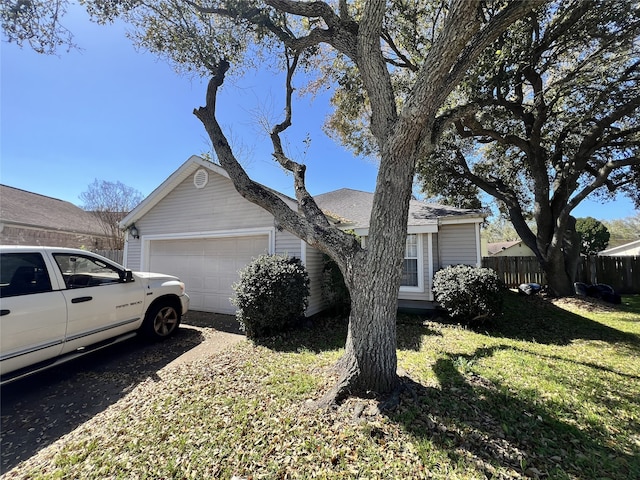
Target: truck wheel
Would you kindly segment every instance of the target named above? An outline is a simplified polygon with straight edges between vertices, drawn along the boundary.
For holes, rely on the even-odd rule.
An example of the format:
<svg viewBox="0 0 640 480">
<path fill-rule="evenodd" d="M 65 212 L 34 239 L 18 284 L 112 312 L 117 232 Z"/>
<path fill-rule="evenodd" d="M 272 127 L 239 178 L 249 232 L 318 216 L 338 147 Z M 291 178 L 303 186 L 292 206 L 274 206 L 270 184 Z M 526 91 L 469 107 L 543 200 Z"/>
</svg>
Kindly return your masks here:
<svg viewBox="0 0 640 480">
<path fill-rule="evenodd" d="M 180 315 L 172 303 L 168 302 L 155 304 L 148 310 L 141 328 L 141 333 L 148 339 L 156 341 L 165 339 L 169 337 L 177 331 L 180 321 Z"/>
</svg>

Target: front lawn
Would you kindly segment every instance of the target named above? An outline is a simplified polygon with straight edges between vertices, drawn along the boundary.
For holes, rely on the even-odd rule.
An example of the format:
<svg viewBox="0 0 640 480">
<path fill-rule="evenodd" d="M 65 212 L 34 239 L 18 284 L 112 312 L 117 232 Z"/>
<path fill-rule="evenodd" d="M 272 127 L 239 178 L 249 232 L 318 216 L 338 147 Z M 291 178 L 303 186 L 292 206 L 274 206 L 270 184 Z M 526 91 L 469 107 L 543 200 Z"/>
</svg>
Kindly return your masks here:
<svg viewBox="0 0 640 480">
<path fill-rule="evenodd" d="M 158 376 L 141 383 L 126 397 L 7 474 L 7 478 L 229 478 L 276 479 L 284 478 L 455 479 L 498 478 L 619 479 L 640 478 L 640 296 L 624 297 L 622 306 L 612 307 L 576 300 L 551 303 L 541 299 L 508 295 L 504 319 L 475 331 L 435 320 L 401 315 L 398 324 L 399 366 L 405 377 L 398 407 L 380 413 L 376 399 L 350 399 L 334 411 L 307 409 L 307 401 L 318 398 L 333 382 L 331 366 L 341 355 L 345 332 L 344 322 L 333 321 L 256 345 L 246 342 L 213 358 L 158 372 Z"/>
</svg>

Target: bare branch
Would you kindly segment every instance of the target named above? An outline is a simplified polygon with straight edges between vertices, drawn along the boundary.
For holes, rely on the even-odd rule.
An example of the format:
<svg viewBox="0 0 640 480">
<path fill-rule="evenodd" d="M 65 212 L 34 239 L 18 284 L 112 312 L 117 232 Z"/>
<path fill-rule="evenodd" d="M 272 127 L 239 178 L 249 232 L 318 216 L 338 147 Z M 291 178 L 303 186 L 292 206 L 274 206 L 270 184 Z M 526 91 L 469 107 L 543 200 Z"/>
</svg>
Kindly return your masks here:
<svg viewBox="0 0 640 480">
<path fill-rule="evenodd" d="M 258 183 L 251 180 L 235 157 L 231 147 L 220 126 L 215 115 L 216 100 L 219 87 L 223 84 L 226 72 L 229 68 L 229 62 L 221 61 L 209 82 L 206 97 L 206 105 L 194 110 L 194 114 L 203 124 L 210 138 L 218 159 L 221 165 L 229 175 L 237 191 L 247 200 L 260 206 L 274 215 L 279 221 L 282 226 L 304 240 L 309 244 L 328 254 L 344 268 L 346 260 L 345 256 L 340 257 L 337 252 L 347 252 L 347 258 L 361 249 L 356 240 L 351 236 L 329 225 L 325 218 L 325 224 L 318 224 L 310 221 L 291 209 L 278 194 Z M 286 118 L 280 128 L 284 129 L 287 122 Z M 311 211 L 305 205 L 305 212 Z"/>
<path fill-rule="evenodd" d="M 305 173 L 306 169 L 305 165 L 296 162 L 288 158 L 284 152 L 280 138 L 280 134 L 292 125 L 292 95 L 294 91 L 292 84 L 292 80 L 298 63 L 299 58 L 296 54 L 291 60 L 287 54 L 286 98 L 285 119 L 274 127 L 270 135 L 274 149 L 274 157 L 282 167 L 291 172 L 294 177 L 294 185 L 296 198 L 306 218 L 315 223 L 324 227 L 329 227 L 329 223 L 326 217 L 318 207 L 312 197 L 307 190 L 305 184 Z"/>
</svg>

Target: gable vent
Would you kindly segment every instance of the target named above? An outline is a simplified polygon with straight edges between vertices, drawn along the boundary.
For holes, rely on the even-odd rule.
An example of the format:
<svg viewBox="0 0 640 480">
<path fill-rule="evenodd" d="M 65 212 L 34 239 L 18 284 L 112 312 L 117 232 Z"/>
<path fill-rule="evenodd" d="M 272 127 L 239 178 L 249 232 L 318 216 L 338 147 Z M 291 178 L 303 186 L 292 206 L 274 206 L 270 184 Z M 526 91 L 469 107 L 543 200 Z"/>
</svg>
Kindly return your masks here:
<svg viewBox="0 0 640 480">
<path fill-rule="evenodd" d="M 208 172 L 204 169 L 199 169 L 194 175 L 194 186 L 199 189 L 200 189 L 206 186 L 208 182 Z"/>
</svg>

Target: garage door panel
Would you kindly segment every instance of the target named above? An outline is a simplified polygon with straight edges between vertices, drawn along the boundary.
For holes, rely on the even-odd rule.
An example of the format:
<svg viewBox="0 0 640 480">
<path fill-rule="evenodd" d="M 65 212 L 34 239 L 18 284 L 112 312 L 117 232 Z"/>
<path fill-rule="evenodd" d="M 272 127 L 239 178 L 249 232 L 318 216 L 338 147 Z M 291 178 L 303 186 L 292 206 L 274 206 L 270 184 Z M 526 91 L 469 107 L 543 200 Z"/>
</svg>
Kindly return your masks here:
<svg viewBox="0 0 640 480">
<path fill-rule="evenodd" d="M 261 236 L 176 240 L 155 240 L 150 242 L 150 270 L 175 275 L 185 282 L 187 292 L 191 299 L 190 309 L 195 310 L 234 314 L 236 308 L 229 302 L 234 293 L 231 285 L 238 280 L 238 271 L 256 257 L 268 251 L 268 235 Z"/>
</svg>

